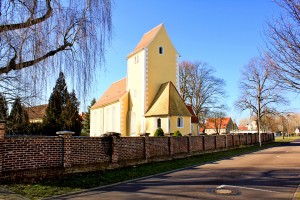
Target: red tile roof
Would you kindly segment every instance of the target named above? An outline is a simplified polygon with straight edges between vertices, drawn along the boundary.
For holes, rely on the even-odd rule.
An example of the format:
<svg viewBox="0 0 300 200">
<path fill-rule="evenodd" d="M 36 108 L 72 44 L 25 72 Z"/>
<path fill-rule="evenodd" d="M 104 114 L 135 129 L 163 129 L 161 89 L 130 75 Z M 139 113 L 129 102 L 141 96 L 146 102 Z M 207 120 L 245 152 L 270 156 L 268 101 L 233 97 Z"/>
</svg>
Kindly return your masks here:
<svg viewBox="0 0 300 200">
<path fill-rule="evenodd" d="M 191 105 L 186 105 L 191 114 L 192 114 L 191 119 L 191 123 L 199 123 L 198 117 L 196 116 Z"/>
<path fill-rule="evenodd" d="M 215 127 L 215 123 L 217 123 L 219 127 L 220 123 L 221 123 L 221 127 L 219 128 L 225 129 L 229 122 L 230 122 L 231 118 L 230 117 L 226 117 L 224 118 L 211 118 L 207 119 L 207 121 L 205 125 L 205 128 L 208 129 L 214 129 Z"/>
<path fill-rule="evenodd" d="M 91 108 L 92 109 L 94 109 L 102 106 L 105 105 L 112 103 L 119 100 L 126 92 L 126 78 L 124 78 L 112 84 L 101 97 Z"/>
<path fill-rule="evenodd" d="M 248 129 L 248 127 L 246 126 L 240 126 L 239 125 L 238 130 L 243 131 L 247 131 Z"/>
<path fill-rule="evenodd" d="M 29 120 L 40 119 L 42 119 L 44 117 L 46 109 L 48 105 L 46 104 L 42 105 L 41 105 L 29 107 L 25 108 L 25 110 L 26 110 L 28 114 Z"/>
<path fill-rule="evenodd" d="M 144 34 L 142 38 L 138 44 L 135 48 L 128 56 L 129 57 L 134 54 L 140 51 L 149 45 L 151 41 L 152 41 L 163 25 L 164 24 L 161 24 L 157 26 L 148 32 Z"/>
</svg>

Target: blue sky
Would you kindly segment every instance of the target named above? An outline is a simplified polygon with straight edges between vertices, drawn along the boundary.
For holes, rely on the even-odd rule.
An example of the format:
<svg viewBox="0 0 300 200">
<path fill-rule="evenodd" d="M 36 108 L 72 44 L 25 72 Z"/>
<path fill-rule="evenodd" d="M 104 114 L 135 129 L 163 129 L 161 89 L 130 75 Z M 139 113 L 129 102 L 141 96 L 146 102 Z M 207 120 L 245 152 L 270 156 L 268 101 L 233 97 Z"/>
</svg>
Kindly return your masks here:
<svg viewBox="0 0 300 200">
<path fill-rule="evenodd" d="M 250 59 L 259 55 L 259 51 L 263 48 L 264 44 L 262 37 L 265 23 L 268 19 L 278 16 L 279 12 L 278 6 L 270 0 L 189 0 L 158 0 L 144 1 L 132 0 L 128 1 L 120 0 L 115 0 L 113 7 L 113 36 L 111 44 L 107 46 L 106 59 L 106 66 L 97 75 L 97 80 L 94 82 L 90 99 L 94 98 L 99 99 L 108 87 L 112 83 L 126 76 L 126 57 L 135 47 L 145 32 L 149 31 L 160 23 L 164 24 L 173 43 L 181 56 L 179 61 L 185 60 L 194 61 L 205 61 L 216 70 L 215 76 L 225 79 L 226 83 L 225 88 L 228 94 L 227 103 L 229 109 L 227 114 L 237 121 L 242 118 L 247 116 L 249 112 L 240 113 L 234 109 L 233 104 L 237 98 L 239 93 L 238 86 L 242 67 L 247 64 Z M 291 108 L 297 108 L 295 97 L 293 95 L 292 100 Z"/>
</svg>

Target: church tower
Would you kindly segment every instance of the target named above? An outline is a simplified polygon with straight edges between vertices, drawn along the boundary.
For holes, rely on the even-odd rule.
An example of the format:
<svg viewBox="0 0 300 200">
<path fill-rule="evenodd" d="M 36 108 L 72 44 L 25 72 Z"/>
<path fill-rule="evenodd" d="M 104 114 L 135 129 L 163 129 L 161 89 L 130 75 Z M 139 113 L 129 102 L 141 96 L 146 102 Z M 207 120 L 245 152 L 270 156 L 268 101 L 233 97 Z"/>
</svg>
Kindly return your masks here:
<svg viewBox="0 0 300 200">
<path fill-rule="evenodd" d="M 141 132 L 140 133 L 145 131 L 145 114 L 149 109 L 162 83 L 171 81 L 176 87 L 178 91 L 179 82 L 178 77 L 179 75 L 177 62 L 178 54 L 169 37 L 163 24 L 161 24 L 144 34 L 144 35 L 134 50 L 127 56 L 127 91 L 130 93 L 131 105 L 129 109 L 130 128 L 129 133 Z"/>
</svg>

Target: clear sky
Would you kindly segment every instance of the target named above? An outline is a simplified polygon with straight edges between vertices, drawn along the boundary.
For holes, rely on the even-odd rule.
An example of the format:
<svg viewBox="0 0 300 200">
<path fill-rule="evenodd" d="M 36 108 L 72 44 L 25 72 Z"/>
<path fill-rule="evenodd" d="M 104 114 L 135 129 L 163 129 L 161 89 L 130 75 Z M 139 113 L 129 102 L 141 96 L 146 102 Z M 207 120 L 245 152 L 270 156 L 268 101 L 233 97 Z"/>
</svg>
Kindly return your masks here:
<svg viewBox="0 0 300 200">
<path fill-rule="evenodd" d="M 94 97 L 98 100 L 108 87 L 112 83 L 126 76 L 126 57 L 135 47 L 145 32 L 146 32 L 163 22 L 174 45 L 181 56 L 179 61 L 185 60 L 194 61 L 205 61 L 216 70 L 215 76 L 225 79 L 226 83 L 225 88 L 228 94 L 227 105 L 229 108 L 227 114 L 237 121 L 242 118 L 247 116 L 249 112 L 240 113 L 234 109 L 233 103 L 237 98 L 239 93 L 238 86 L 242 67 L 247 64 L 250 59 L 257 56 L 264 45 L 262 37 L 265 23 L 267 19 L 278 16 L 279 12 L 278 6 L 270 0 L 159 0 L 150 0 L 146 1 L 134 0 L 115 0 L 113 7 L 113 36 L 111 44 L 107 46 L 106 59 L 106 69 L 97 74 L 97 79 L 92 88 L 91 100 Z M 292 101 L 291 108 L 299 108 L 295 99 L 293 96 Z"/>
</svg>

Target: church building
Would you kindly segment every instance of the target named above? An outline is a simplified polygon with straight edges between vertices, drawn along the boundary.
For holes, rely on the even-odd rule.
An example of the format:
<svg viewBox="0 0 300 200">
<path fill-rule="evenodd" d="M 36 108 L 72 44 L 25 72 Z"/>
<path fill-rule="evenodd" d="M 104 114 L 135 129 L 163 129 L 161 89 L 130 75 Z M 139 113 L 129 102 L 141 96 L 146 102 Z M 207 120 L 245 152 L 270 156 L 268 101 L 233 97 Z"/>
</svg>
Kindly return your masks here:
<svg viewBox="0 0 300 200">
<path fill-rule="evenodd" d="M 121 136 L 138 136 L 142 133 L 150 133 L 152 136 L 158 127 L 162 128 L 165 133 L 173 133 L 177 130 L 184 135 L 191 133 L 195 136 L 198 132 L 198 123 L 191 118 L 194 114 L 191 109 L 187 107 L 179 93 L 179 82 L 178 53 L 171 41 L 163 24 L 162 23 L 145 34 L 132 52 L 127 57 L 127 76 L 124 78 L 113 83 L 100 98 L 91 108 L 91 119 L 90 136 L 100 136 L 108 132 L 116 132 L 121 133 Z"/>
</svg>

